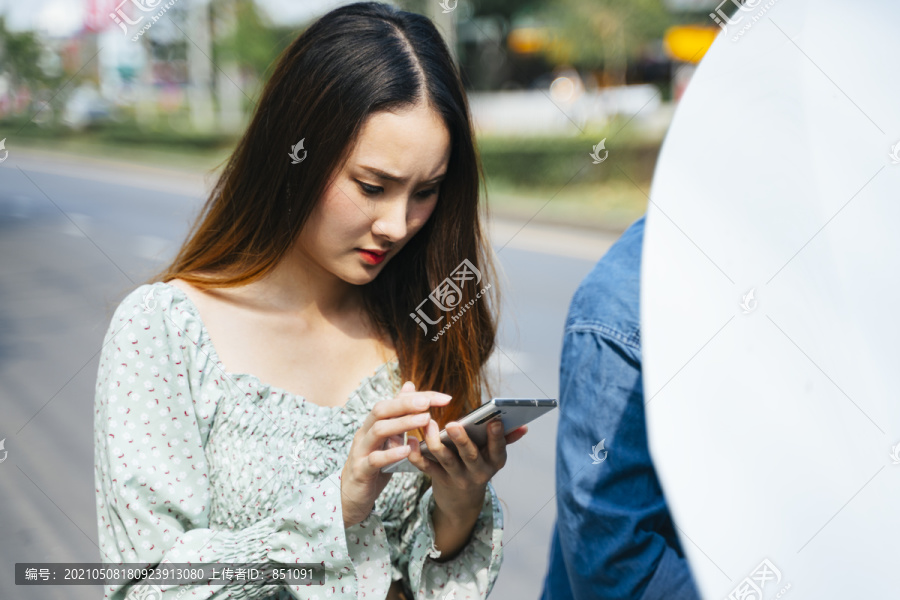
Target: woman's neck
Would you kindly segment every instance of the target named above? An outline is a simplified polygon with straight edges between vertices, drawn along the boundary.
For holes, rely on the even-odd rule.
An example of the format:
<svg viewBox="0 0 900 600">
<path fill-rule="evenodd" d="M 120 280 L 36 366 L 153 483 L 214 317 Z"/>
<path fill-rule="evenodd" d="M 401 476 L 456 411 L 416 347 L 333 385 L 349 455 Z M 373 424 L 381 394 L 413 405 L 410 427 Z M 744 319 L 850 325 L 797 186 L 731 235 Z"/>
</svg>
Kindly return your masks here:
<svg viewBox="0 0 900 600">
<path fill-rule="evenodd" d="M 341 320 L 358 315 L 363 310 L 361 288 L 339 278 L 299 252 L 292 252 L 285 255 L 271 271 L 259 279 L 247 285 L 228 291 L 241 297 L 241 301 L 261 311 L 287 317 L 299 317 L 311 324 L 323 321 Z"/>
</svg>

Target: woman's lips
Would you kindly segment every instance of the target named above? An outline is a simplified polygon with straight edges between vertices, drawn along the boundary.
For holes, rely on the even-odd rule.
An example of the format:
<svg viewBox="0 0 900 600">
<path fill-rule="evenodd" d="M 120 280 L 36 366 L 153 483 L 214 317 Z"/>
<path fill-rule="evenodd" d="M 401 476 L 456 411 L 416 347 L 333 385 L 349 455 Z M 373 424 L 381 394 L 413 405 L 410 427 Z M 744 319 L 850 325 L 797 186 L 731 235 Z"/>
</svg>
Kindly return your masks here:
<svg viewBox="0 0 900 600">
<path fill-rule="evenodd" d="M 372 265 L 376 265 L 381 263 L 385 259 L 387 252 L 379 253 L 375 252 L 361 249 L 357 249 L 357 251 L 365 262 Z"/>
</svg>

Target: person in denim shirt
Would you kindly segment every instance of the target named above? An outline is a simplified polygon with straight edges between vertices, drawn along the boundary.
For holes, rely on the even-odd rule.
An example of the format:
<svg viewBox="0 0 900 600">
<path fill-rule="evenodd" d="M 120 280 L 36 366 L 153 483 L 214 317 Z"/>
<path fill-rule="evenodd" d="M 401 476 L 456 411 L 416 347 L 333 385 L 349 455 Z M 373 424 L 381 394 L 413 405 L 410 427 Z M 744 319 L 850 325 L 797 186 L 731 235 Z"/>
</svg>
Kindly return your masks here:
<svg viewBox="0 0 900 600">
<path fill-rule="evenodd" d="M 699 598 L 650 457 L 646 434 L 642 379 L 639 310 L 640 266 L 645 216 L 634 222 L 584 279 L 572 299 L 566 323 L 560 371 L 560 416 L 558 425 L 556 479 L 557 495 L 557 522 L 554 529 L 542 600 L 685 599 Z"/>
</svg>

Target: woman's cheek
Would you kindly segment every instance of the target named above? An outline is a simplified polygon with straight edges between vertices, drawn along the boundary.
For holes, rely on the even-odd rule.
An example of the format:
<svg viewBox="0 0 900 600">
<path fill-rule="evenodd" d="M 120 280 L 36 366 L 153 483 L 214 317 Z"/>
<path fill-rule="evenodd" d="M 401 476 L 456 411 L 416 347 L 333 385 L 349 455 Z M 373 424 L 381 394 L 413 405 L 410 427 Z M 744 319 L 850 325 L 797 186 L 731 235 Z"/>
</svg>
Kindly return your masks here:
<svg viewBox="0 0 900 600">
<path fill-rule="evenodd" d="M 337 189 L 336 193 L 327 198 L 324 212 L 326 213 L 329 223 L 333 224 L 333 229 L 337 233 L 356 235 L 366 231 L 371 225 L 371 219 L 367 215 L 369 211 L 366 205 L 368 199 L 362 195 L 353 196 L 350 189 Z"/>
<path fill-rule="evenodd" d="M 436 200 L 435 200 L 428 203 L 427 205 L 420 208 L 413 213 L 408 226 L 411 232 L 410 237 L 420 230 L 427 222 L 433 213 L 436 207 Z"/>
</svg>

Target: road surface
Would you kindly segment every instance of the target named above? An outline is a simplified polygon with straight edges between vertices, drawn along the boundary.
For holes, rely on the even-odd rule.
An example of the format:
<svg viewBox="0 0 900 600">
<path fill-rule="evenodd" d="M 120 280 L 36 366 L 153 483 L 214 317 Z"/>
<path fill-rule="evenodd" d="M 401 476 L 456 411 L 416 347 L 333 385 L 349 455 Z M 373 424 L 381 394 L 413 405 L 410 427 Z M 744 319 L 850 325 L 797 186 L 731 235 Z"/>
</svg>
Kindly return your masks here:
<svg viewBox="0 0 900 600">
<path fill-rule="evenodd" d="M 98 562 L 92 439 L 94 386 L 101 342 L 116 304 L 174 254 L 201 205 L 205 187 L 204 178 L 196 174 L 48 153 L 19 151 L 0 166 L 0 440 L 5 439 L 6 458 L 0 468 L 0 598 L 88 600 L 103 597 L 99 586 L 15 587 L 13 569 L 16 562 Z M 499 262 L 503 299 L 499 359 L 493 363 L 500 396 L 557 396 L 562 329 L 570 297 L 580 281 L 619 234 L 495 220 L 489 229 Z M 506 600 L 536 599 L 542 584 L 555 508 L 553 469 L 556 414 L 534 423 L 528 436 L 511 448 L 508 465 L 494 480 L 505 511 L 505 560 L 491 598 Z M 586 456 L 595 441 L 585 440 Z"/>
</svg>

